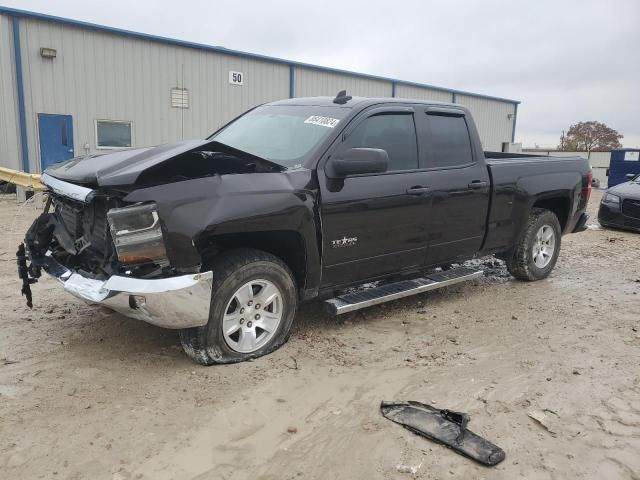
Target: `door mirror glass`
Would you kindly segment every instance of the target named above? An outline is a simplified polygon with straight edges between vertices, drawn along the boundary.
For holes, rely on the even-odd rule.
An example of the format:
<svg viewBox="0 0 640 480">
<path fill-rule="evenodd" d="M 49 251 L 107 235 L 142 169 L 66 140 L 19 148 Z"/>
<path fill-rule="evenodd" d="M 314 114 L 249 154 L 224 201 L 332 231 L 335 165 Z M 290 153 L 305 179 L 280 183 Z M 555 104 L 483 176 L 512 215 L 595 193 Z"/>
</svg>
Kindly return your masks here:
<svg viewBox="0 0 640 480">
<path fill-rule="evenodd" d="M 387 171 L 389 160 L 387 152 L 385 150 L 373 148 L 351 148 L 328 160 L 325 171 L 329 178 L 340 178 L 352 175 L 382 173 Z"/>
</svg>

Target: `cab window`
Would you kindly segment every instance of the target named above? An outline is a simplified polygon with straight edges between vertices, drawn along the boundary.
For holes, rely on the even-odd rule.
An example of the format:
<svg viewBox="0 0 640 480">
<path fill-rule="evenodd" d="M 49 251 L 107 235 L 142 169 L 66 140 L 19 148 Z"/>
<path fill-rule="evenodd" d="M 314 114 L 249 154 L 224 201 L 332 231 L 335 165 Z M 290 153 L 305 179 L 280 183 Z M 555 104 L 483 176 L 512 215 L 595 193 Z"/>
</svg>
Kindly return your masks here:
<svg viewBox="0 0 640 480">
<path fill-rule="evenodd" d="M 418 154 L 416 132 L 413 114 L 409 113 L 398 114 L 394 113 L 385 113 L 372 116 L 362 121 L 348 136 L 344 144 L 346 148 L 376 148 L 385 150 L 389 158 L 388 171 L 418 169 Z"/>
<path fill-rule="evenodd" d="M 431 114 L 427 115 L 430 133 L 427 149 L 429 161 L 429 167 L 442 168 L 466 165 L 472 163 L 473 159 L 469 134 L 466 122 L 464 116 L 460 116 L 438 115 Z"/>
</svg>

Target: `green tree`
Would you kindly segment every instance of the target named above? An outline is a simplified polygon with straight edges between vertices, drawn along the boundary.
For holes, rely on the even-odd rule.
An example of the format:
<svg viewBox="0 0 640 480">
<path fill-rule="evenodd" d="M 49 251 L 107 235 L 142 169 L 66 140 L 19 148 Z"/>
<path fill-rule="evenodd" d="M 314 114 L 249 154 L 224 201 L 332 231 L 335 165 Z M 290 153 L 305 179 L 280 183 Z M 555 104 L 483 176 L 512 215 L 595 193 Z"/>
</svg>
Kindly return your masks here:
<svg viewBox="0 0 640 480">
<path fill-rule="evenodd" d="M 620 133 L 609 127 L 603 123 L 595 121 L 587 121 L 571 125 L 567 133 L 563 131 L 560 140 L 559 150 L 564 151 L 584 151 L 589 154 L 593 151 L 608 151 L 614 149 L 622 148 L 620 141 L 623 137 Z"/>
</svg>

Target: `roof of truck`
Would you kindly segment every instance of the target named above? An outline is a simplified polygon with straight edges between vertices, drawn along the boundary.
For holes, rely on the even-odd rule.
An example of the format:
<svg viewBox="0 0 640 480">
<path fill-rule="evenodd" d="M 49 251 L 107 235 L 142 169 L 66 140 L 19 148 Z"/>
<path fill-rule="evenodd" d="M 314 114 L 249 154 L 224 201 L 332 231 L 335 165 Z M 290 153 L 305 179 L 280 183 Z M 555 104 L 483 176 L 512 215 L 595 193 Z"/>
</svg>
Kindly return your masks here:
<svg viewBox="0 0 640 480">
<path fill-rule="evenodd" d="M 268 103 L 267 105 L 284 105 L 317 106 L 343 108 L 352 108 L 357 106 L 362 108 L 371 105 L 388 103 L 399 104 L 419 104 L 432 105 L 453 106 L 466 109 L 463 105 L 438 101 L 389 97 L 371 98 L 373 97 L 360 97 L 354 96 L 343 104 L 334 103 L 335 97 L 323 96 L 321 97 L 304 97 L 280 100 Z"/>
</svg>

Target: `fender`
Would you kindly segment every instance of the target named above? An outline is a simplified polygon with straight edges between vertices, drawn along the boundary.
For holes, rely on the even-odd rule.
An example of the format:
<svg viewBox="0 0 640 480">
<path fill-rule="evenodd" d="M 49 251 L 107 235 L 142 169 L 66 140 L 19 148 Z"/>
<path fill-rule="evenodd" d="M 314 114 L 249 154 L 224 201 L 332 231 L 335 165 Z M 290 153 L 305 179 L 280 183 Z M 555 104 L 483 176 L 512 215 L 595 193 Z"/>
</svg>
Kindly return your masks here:
<svg viewBox="0 0 640 480">
<path fill-rule="evenodd" d="M 560 173 L 545 174 L 522 177 L 516 182 L 516 197 L 512 214 L 514 221 L 513 235 L 510 242 L 512 246 L 521 235 L 526 226 L 531 211 L 535 205 L 545 200 L 556 199 L 565 201 L 569 208 L 568 218 L 572 218 L 576 210 L 582 187 L 582 176 L 576 172 L 564 172 Z"/>
<path fill-rule="evenodd" d="M 527 223 L 531 210 L 538 204 L 555 200 L 562 202 L 567 206 L 567 221 L 564 227 L 563 233 L 570 231 L 575 214 L 581 207 L 580 202 L 583 179 L 581 173 L 571 171 L 529 175 L 523 167 L 524 172 L 517 178 L 509 179 L 511 172 L 506 169 L 491 171 L 494 184 L 494 189 L 489 221 L 488 240 L 483 249 L 483 253 L 491 253 L 512 247 L 520 237 Z"/>
<path fill-rule="evenodd" d="M 139 189 L 130 193 L 124 198 L 124 202 L 140 202 L 153 201 L 157 203 L 165 237 L 167 253 L 172 266 L 183 271 L 196 271 L 201 269 L 203 248 L 217 237 L 233 235 L 268 233 L 280 231 L 296 232 L 302 239 L 304 246 L 303 290 L 316 289 L 320 281 L 320 258 L 316 222 L 314 212 L 318 191 L 311 170 L 300 168 L 291 171 L 267 173 L 217 175 Z"/>
</svg>

